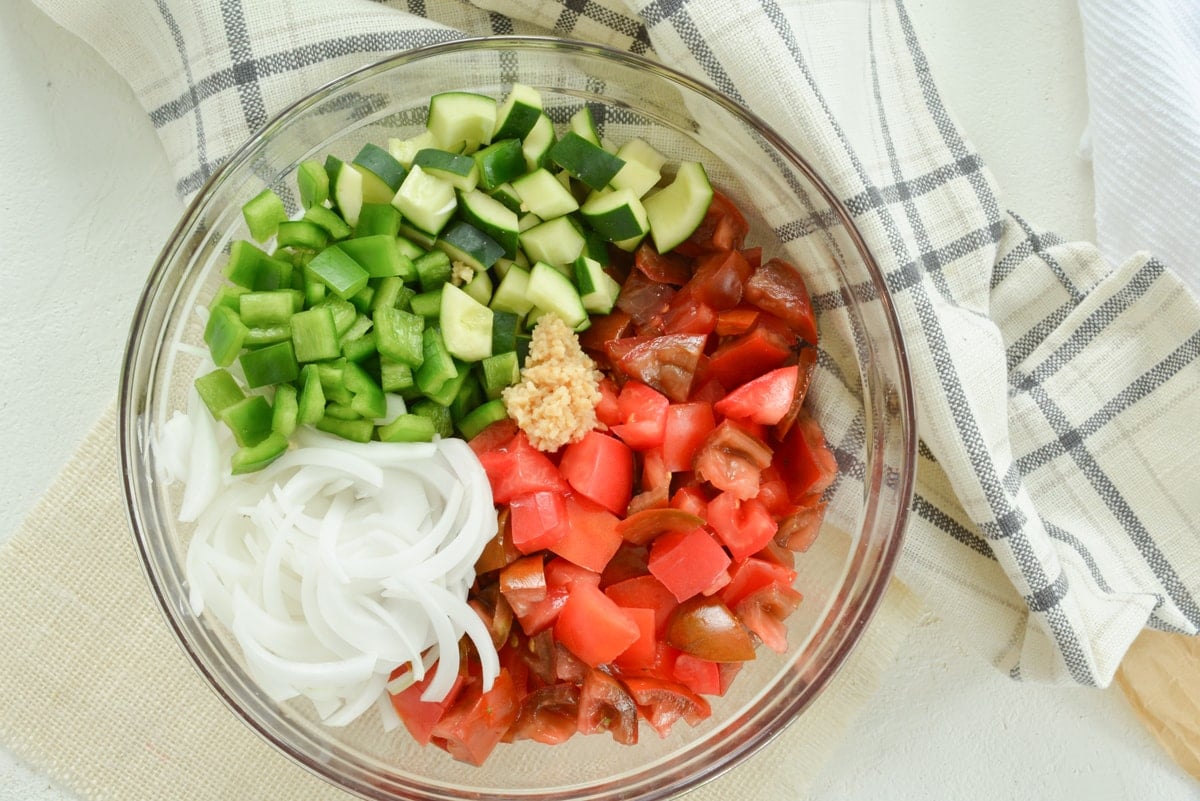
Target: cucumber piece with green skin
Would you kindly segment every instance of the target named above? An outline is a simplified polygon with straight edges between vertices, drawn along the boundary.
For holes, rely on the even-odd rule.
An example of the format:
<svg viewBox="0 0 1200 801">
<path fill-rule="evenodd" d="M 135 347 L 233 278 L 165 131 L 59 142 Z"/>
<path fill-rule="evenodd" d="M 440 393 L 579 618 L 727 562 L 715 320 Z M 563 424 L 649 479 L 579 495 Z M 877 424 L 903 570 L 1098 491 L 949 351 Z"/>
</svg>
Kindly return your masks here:
<svg viewBox="0 0 1200 801">
<path fill-rule="evenodd" d="M 599 262 L 582 255 L 573 264 L 575 281 L 584 308 L 591 314 L 607 314 L 611 312 L 621 289 L 620 284 L 605 271 Z"/>
<path fill-rule="evenodd" d="M 675 179 L 667 186 L 646 198 L 643 205 L 648 219 L 650 234 L 659 253 L 666 253 L 684 241 L 696 230 L 703 220 L 712 201 L 713 191 L 703 166 L 698 162 L 682 162 L 679 167 Z"/>
<path fill-rule="evenodd" d="M 611 180 L 610 185 L 615 189 L 629 189 L 639 197 L 643 197 L 661 180 L 661 170 L 667 159 L 642 139 L 632 139 L 617 149 L 617 156 L 625 162 L 623 166 Z"/>
<path fill-rule="evenodd" d="M 460 262 L 469 266 L 476 271 L 487 270 L 499 258 L 504 254 L 504 248 L 493 239 L 468 222 L 460 220 L 449 224 L 435 243 L 436 248 L 446 253 L 453 262 Z"/>
<path fill-rule="evenodd" d="M 519 243 L 519 224 L 517 214 L 496 199 L 478 190 L 474 189 L 466 192 L 460 192 L 458 199 L 458 208 L 462 219 L 474 226 L 496 242 L 503 248 L 504 256 L 511 258 L 515 257 Z"/>
<path fill-rule="evenodd" d="M 496 123 L 497 105 L 493 98 L 471 92 L 445 92 L 434 95 L 430 100 L 426 126 L 441 149 L 449 149 L 461 142 L 465 143 L 463 153 L 472 153 L 482 145 L 490 143 Z"/>
<path fill-rule="evenodd" d="M 363 203 L 388 203 L 401 185 L 408 170 L 384 149 L 372 143 L 367 143 L 354 158 L 352 165 L 362 176 Z"/>
<path fill-rule="evenodd" d="M 535 307 L 558 315 L 568 327 L 575 329 L 588 321 L 588 314 L 571 279 L 554 267 L 543 262 L 537 262 L 530 272 L 527 296 Z"/>
<path fill-rule="evenodd" d="M 456 193 L 453 184 L 427 173 L 418 165 L 414 165 L 391 202 L 401 213 L 404 219 L 426 234 L 436 236 L 450 219 L 457 207 Z"/>
<path fill-rule="evenodd" d="M 601 144 L 600 139 L 591 110 L 588 105 L 584 105 L 569 118 L 568 125 L 569 130 L 589 142 L 597 146 Z"/>
<path fill-rule="evenodd" d="M 446 348 L 452 356 L 465 362 L 476 362 L 492 355 L 492 337 L 493 311 L 451 283 L 443 286 L 439 314 L 439 321 Z"/>
<path fill-rule="evenodd" d="M 568 189 L 547 169 L 541 168 L 529 172 L 510 183 L 520 199 L 524 210 L 536 215 L 544 220 L 570 213 L 579 209 L 579 204 Z"/>
<path fill-rule="evenodd" d="M 463 291 L 480 303 L 484 305 L 489 305 L 493 293 L 494 287 L 489 270 L 476 271 L 476 272 L 469 282 L 462 287 Z"/>
<path fill-rule="evenodd" d="M 467 191 L 475 188 L 479 178 L 479 168 L 474 158 L 438 149 L 430 148 L 417 152 L 412 165 L 421 167 L 425 172 L 446 181 L 460 191 Z"/>
<path fill-rule="evenodd" d="M 403 220 L 398 229 L 398 240 L 404 240 L 410 246 L 416 249 L 416 255 L 409 255 L 414 261 L 433 247 L 437 235 L 430 235 Z M 406 252 L 403 246 L 401 252 Z"/>
<path fill-rule="evenodd" d="M 476 152 L 473 157 L 478 169 L 478 186 L 485 191 L 491 191 L 524 173 L 527 169 L 520 139 L 502 139 Z"/>
<path fill-rule="evenodd" d="M 569 275 L 569 268 L 584 250 L 586 239 L 578 223 L 570 216 L 562 216 L 538 224 L 520 234 L 520 245 L 526 256 L 534 262 L 547 262 Z"/>
<path fill-rule="evenodd" d="M 519 196 L 513 188 L 510 182 L 506 182 L 489 191 L 489 195 L 517 214 L 523 213 L 521 200 Z"/>
<path fill-rule="evenodd" d="M 436 147 L 437 143 L 432 132 L 425 130 L 410 139 L 389 138 L 388 143 L 388 153 L 407 169 L 411 169 L 412 162 L 417 152 L 426 148 Z"/>
<path fill-rule="evenodd" d="M 514 82 L 507 97 L 497 110 L 496 126 L 492 137 L 493 141 L 509 138 L 524 139 L 537 122 L 543 111 L 543 103 L 540 92 L 527 85 Z"/>
<path fill-rule="evenodd" d="M 514 351 L 516 347 L 518 331 L 520 326 L 520 317 L 515 313 L 507 311 L 493 309 L 492 336 L 492 351 L 493 355 Z"/>
<path fill-rule="evenodd" d="M 565 170 L 573 177 L 592 189 L 598 190 L 607 186 L 625 164 L 623 160 L 605 150 L 596 143 L 588 140 L 573 131 L 569 131 L 548 151 L 550 160 Z"/>
<path fill-rule="evenodd" d="M 589 225 L 599 234 L 610 241 L 619 242 L 642 237 L 649 231 L 649 220 L 645 207 L 639 198 L 628 188 L 595 194 L 584 203 L 580 212 Z"/>
<path fill-rule="evenodd" d="M 538 116 L 533 126 L 522 142 L 522 150 L 527 170 L 532 171 L 542 167 L 547 163 L 549 150 L 557 140 L 553 122 L 544 112 Z"/>
<path fill-rule="evenodd" d="M 361 172 L 331 155 L 326 158 L 326 170 L 329 176 L 331 198 L 343 219 L 352 227 L 356 225 L 363 201 L 363 177 Z"/>
<path fill-rule="evenodd" d="M 512 265 L 497 287 L 489 305 L 493 310 L 510 312 L 522 316 L 528 313 L 533 307 L 533 303 L 528 296 L 530 272 L 518 266 Z"/>
</svg>

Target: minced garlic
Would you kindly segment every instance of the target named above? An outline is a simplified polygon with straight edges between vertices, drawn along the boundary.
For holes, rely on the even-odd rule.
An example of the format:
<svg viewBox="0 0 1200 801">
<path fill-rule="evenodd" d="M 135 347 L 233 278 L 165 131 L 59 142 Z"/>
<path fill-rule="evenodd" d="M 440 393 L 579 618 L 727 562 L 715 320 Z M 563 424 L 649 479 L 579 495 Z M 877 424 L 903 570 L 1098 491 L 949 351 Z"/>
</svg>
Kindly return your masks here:
<svg viewBox="0 0 1200 801">
<path fill-rule="evenodd" d="M 582 351 L 576 334 L 555 314 L 546 314 L 539 318 L 532 334 L 529 353 L 521 373 L 521 382 L 505 389 L 502 396 L 508 414 L 524 432 L 533 446 L 544 451 L 554 451 L 566 444 L 577 441 L 597 425 L 595 409 L 601 398 L 599 387 L 602 376 L 593 361 Z"/>
</svg>

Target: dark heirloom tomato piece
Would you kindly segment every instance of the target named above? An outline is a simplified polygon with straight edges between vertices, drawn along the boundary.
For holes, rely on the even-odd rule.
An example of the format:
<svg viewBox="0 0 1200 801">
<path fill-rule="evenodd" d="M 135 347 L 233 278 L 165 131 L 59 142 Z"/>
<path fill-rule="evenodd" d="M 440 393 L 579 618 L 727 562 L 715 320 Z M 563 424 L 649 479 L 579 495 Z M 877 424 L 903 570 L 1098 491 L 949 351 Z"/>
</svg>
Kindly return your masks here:
<svg viewBox="0 0 1200 801">
<path fill-rule="evenodd" d="M 753 639 L 743 624 L 719 598 L 708 596 L 696 596 L 681 603 L 672 613 L 668 621 L 665 640 L 670 645 L 694 656 L 714 662 L 743 662 L 753 659 L 755 655 Z"/>
<path fill-rule="evenodd" d="M 644 510 L 628 516 L 617 524 L 616 530 L 626 541 L 638 545 L 646 545 L 663 533 L 670 531 L 687 532 L 703 526 L 705 522 L 703 518 L 682 510 L 673 508 L 656 508 Z"/>
<path fill-rule="evenodd" d="M 670 285 L 656 282 L 645 276 L 642 272 L 636 270 L 631 273 L 622 286 L 616 302 L 616 308 L 628 314 L 638 334 L 643 336 L 662 333 L 662 319 L 670 302 L 677 290 Z"/>
<path fill-rule="evenodd" d="M 704 302 L 698 300 L 685 288 L 674 296 L 662 318 L 662 331 L 666 334 L 697 334 L 708 335 L 715 331 L 718 317 L 716 309 Z"/>
<path fill-rule="evenodd" d="M 692 270 L 686 259 L 673 254 L 659 254 L 649 242 L 644 242 L 635 251 L 634 262 L 635 268 L 647 278 L 655 282 L 680 287 L 687 283 L 692 274 Z"/>
<path fill-rule="evenodd" d="M 518 617 L 526 617 L 532 610 L 534 605 L 545 600 L 547 595 L 547 587 L 543 564 L 543 557 L 540 553 L 521 558 L 501 570 L 499 578 L 500 592 Z"/>
<path fill-rule="evenodd" d="M 804 347 L 799 352 L 797 358 L 797 378 L 792 399 L 787 411 L 775 426 L 774 431 L 776 438 L 781 439 L 787 436 L 796 420 L 800 415 L 816 366 L 818 356 L 816 347 Z"/>
<path fill-rule="evenodd" d="M 680 254 L 694 257 L 708 251 L 717 250 L 729 250 L 741 248 L 750 227 L 741 212 L 731 200 L 719 191 L 714 191 L 712 201 L 704 218 L 696 230 L 674 250 Z"/>
<path fill-rule="evenodd" d="M 606 588 L 632 578 L 648 575 L 647 561 L 648 557 L 648 548 L 641 546 L 637 546 L 627 542 L 623 542 L 605 568 L 601 576 L 600 587 Z"/>
<path fill-rule="evenodd" d="M 704 256 L 697 260 L 695 272 L 684 291 L 695 300 L 708 305 L 720 312 L 737 306 L 742 299 L 746 284 L 754 271 L 740 252 L 734 250 L 715 252 Z"/>
<path fill-rule="evenodd" d="M 608 342 L 606 347 L 609 357 L 616 369 L 629 378 L 641 381 L 666 395 L 671 401 L 680 402 L 687 401 L 691 386 L 705 346 L 706 337 L 702 335 L 669 334 L 664 336 L 627 338 Z"/>
<path fill-rule="evenodd" d="M 759 490 L 761 471 L 772 463 L 772 450 L 761 440 L 733 421 L 725 420 L 710 434 L 696 454 L 694 463 L 696 478 L 706 481 L 719 490 L 732 493 L 734 497 L 745 500 L 756 496 Z M 786 462 L 781 462 L 780 469 L 787 470 Z"/>
<path fill-rule="evenodd" d="M 481 575 L 504 567 L 522 556 L 520 552 L 512 542 L 511 518 L 508 506 L 504 506 L 498 510 L 498 528 L 497 533 L 485 546 L 475 566 L 476 574 Z"/>
<path fill-rule="evenodd" d="M 777 316 L 789 324 L 803 339 L 812 344 L 816 344 L 818 335 L 813 307 L 804 279 L 793 266 L 781 260 L 774 258 L 762 264 L 753 274 L 747 282 L 744 296 L 747 301 Z"/>
<path fill-rule="evenodd" d="M 638 739 L 638 712 L 636 704 L 625 688 L 617 679 L 601 670 L 594 668 L 588 670 L 582 684 L 577 721 L 577 730 L 584 735 L 608 732 L 616 742 L 627 745 L 636 744 Z"/>
<path fill-rule="evenodd" d="M 667 737 L 674 724 L 681 719 L 694 726 L 711 715 L 711 708 L 708 702 L 682 684 L 645 677 L 630 677 L 624 682 L 638 708 L 660 737 Z"/>
<path fill-rule="evenodd" d="M 627 338 L 635 334 L 632 319 L 628 313 L 619 309 L 615 309 L 608 314 L 601 316 L 592 316 L 590 326 L 579 335 L 580 347 L 595 359 L 607 360 L 607 355 L 604 344 L 612 340 Z"/>
<path fill-rule="evenodd" d="M 755 307 L 746 305 L 740 305 L 733 308 L 719 312 L 715 332 L 719 336 L 735 336 L 745 333 L 751 329 L 761 313 L 761 310 Z"/>
<path fill-rule="evenodd" d="M 809 549 L 819 533 L 827 505 L 817 500 L 814 504 L 798 506 L 791 512 L 781 519 L 775 538 L 776 543 L 793 552 L 802 553 Z"/>
<path fill-rule="evenodd" d="M 561 682 L 534 690 L 523 698 L 515 721 L 509 732 L 512 740 L 531 740 L 550 745 L 561 744 L 575 734 L 577 726 L 580 690 L 574 683 Z"/>
</svg>

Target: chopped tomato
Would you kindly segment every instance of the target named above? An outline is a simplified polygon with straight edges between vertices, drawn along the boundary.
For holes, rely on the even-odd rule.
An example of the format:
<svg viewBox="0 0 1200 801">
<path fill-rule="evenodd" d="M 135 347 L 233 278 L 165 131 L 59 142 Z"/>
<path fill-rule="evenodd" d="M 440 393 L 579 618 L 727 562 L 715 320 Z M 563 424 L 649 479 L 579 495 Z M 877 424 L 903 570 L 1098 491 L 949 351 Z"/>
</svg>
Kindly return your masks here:
<svg viewBox="0 0 1200 801">
<path fill-rule="evenodd" d="M 695 256 L 706 251 L 717 250 L 728 250 L 740 248 L 749 228 L 744 216 L 731 200 L 718 191 L 714 191 L 713 199 L 702 222 L 686 241 L 676 248 L 676 252 L 691 256 Z"/>
<path fill-rule="evenodd" d="M 752 328 L 743 334 L 721 343 L 711 355 L 707 367 L 708 375 L 717 380 L 725 387 L 738 386 L 765 372 L 783 365 L 791 353 L 791 343 L 786 334 L 764 319 L 761 313 Z"/>
<path fill-rule="evenodd" d="M 721 688 L 719 664 L 699 658 L 687 653 L 680 653 L 673 666 L 673 677 L 678 681 L 686 686 L 694 693 L 704 695 L 713 695 L 720 694 Z"/>
<path fill-rule="evenodd" d="M 606 350 L 616 369 L 628 377 L 643 382 L 665 394 L 671 401 L 682 402 L 688 400 L 692 382 L 705 347 L 706 336 L 696 334 L 668 334 L 668 335 L 610 340 L 606 345 Z"/>
<path fill-rule="evenodd" d="M 628 312 L 619 309 L 615 309 L 607 315 L 592 317 L 590 326 L 579 335 L 581 348 L 595 359 L 605 354 L 605 343 L 611 340 L 625 338 L 633 335 L 634 331 L 632 319 Z"/>
<path fill-rule="evenodd" d="M 592 667 L 612 661 L 638 639 L 640 632 L 636 621 L 597 587 L 583 582 L 576 582 L 569 585 L 567 602 L 560 612 L 554 626 L 554 637 L 580 659 Z"/>
<path fill-rule="evenodd" d="M 570 682 L 577 685 L 581 684 L 590 668 L 589 666 L 567 648 L 563 642 L 559 641 L 554 643 L 554 674 L 557 680 Z"/>
<path fill-rule="evenodd" d="M 769 648 L 779 653 L 785 652 L 787 647 L 786 627 L 783 621 L 797 609 L 802 600 L 802 595 L 790 587 L 777 584 L 772 584 L 748 595 L 737 604 L 736 611 L 739 618 L 747 628 L 751 631 Z"/>
<path fill-rule="evenodd" d="M 668 622 L 666 637 L 667 643 L 686 653 L 713 662 L 743 662 L 754 658 L 754 643 L 748 630 L 720 599 L 712 596 L 696 596 L 682 603 L 673 612 Z"/>
<path fill-rule="evenodd" d="M 627 382 L 621 389 L 618 398 L 618 409 L 619 423 L 612 426 L 612 431 L 634 450 L 642 451 L 662 445 L 666 431 L 668 400 L 663 394 L 641 382 L 636 380 Z"/>
<path fill-rule="evenodd" d="M 628 745 L 636 744 L 638 737 L 638 712 L 636 704 L 624 686 L 614 677 L 594 667 L 588 671 L 582 683 L 577 722 L 577 729 L 582 734 L 610 733 L 616 742 Z"/>
<path fill-rule="evenodd" d="M 468 444 L 476 454 L 480 454 L 497 449 L 508 444 L 517 433 L 519 429 L 515 421 L 507 417 L 488 425 L 474 437 L 470 439 Z"/>
<path fill-rule="evenodd" d="M 742 334 L 750 330 L 760 314 L 760 310 L 752 306 L 741 305 L 730 309 L 722 310 L 718 315 L 715 333 L 719 336 L 730 336 Z"/>
<path fill-rule="evenodd" d="M 576 582 L 586 583 L 596 587 L 600 585 L 600 574 L 583 566 L 578 565 L 564 558 L 552 558 L 547 561 L 545 569 L 548 588 L 564 588 Z"/>
<path fill-rule="evenodd" d="M 735 250 L 716 252 L 705 256 L 698 260 L 695 272 L 686 289 L 694 301 L 708 305 L 718 312 L 733 308 L 741 301 L 746 283 L 753 271 L 741 253 Z"/>
<path fill-rule="evenodd" d="M 601 397 L 595 409 L 598 422 L 605 426 L 610 428 L 618 423 L 622 422 L 618 402 L 619 391 L 612 379 L 606 377 L 599 383 L 599 388 Z"/>
<path fill-rule="evenodd" d="M 773 258 L 762 264 L 750 277 L 746 284 L 745 300 L 783 319 L 807 342 L 815 344 L 818 336 L 814 312 L 805 282 L 795 267 L 777 258 Z"/>
<path fill-rule="evenodd" d="M 667 409 L 665 415 L 665 435 L 662 451 L 665 468 L 671 472 L 680 472 L 692 469 L 695 453 L 715 427 L 716 423 L 711 405 L 703 402 L 673 403 Z"/>
<path fill-rule="evenodd" d="M 522 630 L 528 637 L 533 638 L 537 635 L 544 633 L 553 625 L 566 602 L 569 593 L 565 586 L 548 586 L 545 600 L 531 604 L 525 615 L 518 615 L 518 621 Z"/>
<path fill-rule="evenodd" d="M 565 499 L 568 524 L 566 533 L 550 550 L 573 563 L 598 574 L 603 572 L 624 540 L 617 530 L 619 519 L 612 513 L 585 497 L 572 494 Z"/>
<path fill-rule="evenodd" d="M 552 547 L 567 534 L 568 523 L 564 493 L 551 491 L 537 491 L 515 497 L 510 500 L 513 543 L 518 550 L 525 554 L 529 554 Z"/>
<path fill-rule="evenodd" d="M 514 561 L 522 556 L 521 552 L 513 545 L 512 538 L 510 509 L 505 505 L 497 514 L 498 529 L 496 535 L 488 542 L 476 563 L 476 574 L 482 574 L 500 569 Z"/>
<path fill-rule="evenodd" d="M 716 329 L 717 319 L 717 310 L 706 303 L 699 301 L 686 288 L 675 295 L 664 313 L 662 320 L 662 329 L 664 334 L 693 334 L 708 335 Z"/>
<path fill-rule="evenodd" d="M 501 739 L 515 720 L 520 704 L 510 674 L 501 671 L 491 689 L 485 692 L 474 682 L 464 690 L 432 730 L 431 741 L 448 751 L 454 758 L 475 765 L 481 765 Z"/>
<path fill-rule="evenodd" d="M 541 491 L 562 492 L 567 489 L 567 485 L 555 464 L 543 453 L 532 446 L 523 432 L 518 432 L 508 443 L 480 454 L 479 458 L 489 478 L 495 503 L 508 503 L 515 497 Z"/>
<path fill-rule="evenodd" d="M 625 609 L 634 608 L 649 609 L 654 612 L 656 637 L 661 637 L 665 631 L 666 623 L 672 611 L 678 604 L 676 597 L 664 584 L 652 575 L 642 575 L 609 586 L 603 591 L 616 603 Z"/>
<path fill-rule="evenodd" d="M 798 503 L 808 495 L 823 492 L 835 479 L 837 468 L 836 459 L 826 446 L 820 426 L 806 413 L 802 413 L 789 433 L 779 444 L 775 451 L 774 460 L 794 502 Z"/>
<path fill-rule="evenodd" d="M 707 590 L 730 565 L 730 557 L 705 528 L 696 528 L 689 532 L 669 532 L 661 535 L 652 543 L 648 563 L 650 573 L 665 585 L 680 602 Z"/>
<path fill-rule="evenodd" d="M 638 629 L 638 637 L 614 659 L 615 664 L 620 667 L 634 670 L 653 667 L 656 655 L 656 615 L 653 609 L 637 607 L 622 607 L 625 614 L 634 621 Z"/>
<path fill-rule="evenodd" d="M 670 532 L 686 533 L 703 526 L 705 521 L 703 517 L 679 509 L 669 508 L 656 508 L 644 510 L 628 516 L 617 524 L 616 531 L 628 542 L 639 545 L 649 544 L 663 533 Z"/>
<path fill-rule="evenodd" d="M 779 528 L 776 534 L 776 542 L 791 551 L 801 553 L 807 551 L 817 537 L 824 517 L 826 506 L 824 502 L 818 501 L 810 505 L 797 507 L 780 521 Z"/>
<path fill-rule="evenodd" d="M 528 739 L 550 745 L 559 744 L 569 739 L 576 731 L 577 725 L 580 690 L 574 683 L 561 682 L 533 690 L 522 699 L 521 706 L 510 732 L 514 740 Z"/>
<path fill-rule="evenodd" d="M 721 492 L 708 505 L 708 523 L 728 550 L 735 563 L 743 560 L 761 550 L 774 540 L 778 525 L 762 501 L 756 498 L 740 500 L 731 492 Z"/>
<path fill-rule="evenodd" d="M 619 440 L 602 432 L 591 430 L 580 441 L 566 445 L 559 465 L 562 475 L 576 491 L 614 513 L 623 513 L 627 508 L 632 490 L 633 466 L 633 455 L 628 446 Z"/>
<path fill-rule="evenodd" d="M 644 546 L 638 546 L 628 542 L 622 542 L 616 553 L 605 567 L 601 577 L 600 587 L 606 588 L 631 578 L 648 575 L 647 561 L 648 557 L 648 548 Z"/>
<path fill-rule="evenodd" d="M 543 556 L 539 553 L 521 558 L 500 571 L 499 584 L 500 591 L 518 618 L 526 616 L 532 611 L 532 606 L 545 600 L 547 593 L 546 578 L 543 567 Z"/>
<path fill-rule="evenodd" d="M 731 567 L 731 581 L 722 592 L 722 599 L 728 607 L 735 608 L 740 601 L 752 593 L 772 585 L 791 586 L 797 572 L 782 565 L 755 557 L 750 557 Z"/>
<path fill-rule="evenodd" d="M 758 493 L 761 471 L 771 463 L 772 451 L 763 441 L 732 421 L 726 420 L 714 429 L 696 454 L 694 463 L 697 478 L 706 481 L 719 490 L 730 492 L 740 499 L 753 498 Z"/>
<path fill-rule="evenodd" d="M 682 684 L 644 677 L 633 677 L 626 680 L 626 686 L 638 708 L 660 737 L 667 737 L 672 727 L 678 720 L 683 719 L 693 726 L 711 715 L 709 703 Z"/>
<path fill-rule="evenodd" d="M 654 282 L 676 286 L 682 286 L 691 278 L 692 271 L 687 261 L 674 254 L 659 254 L 648 241 L 640 245 L 635 252 L 634 263 L 636 268 L 647 278 Z"/>
<path fill-rule="evenodd" d="M 692 485 L 681 487 L 670 500 L 671 507 L 687 512 L 700 518 L 706 518 L 708 500 L 707 495 L 697 486 Z"/>
<path fill-rule="evenodd" d="M 766 425 L 774 425 L 785 417 L 792 405 L 795 394 L 799 370 L 796 364 L 775 369 L 747 382 L 736 388 L 713 406 L 714 411 L 724 416 Z"/>
<path fill-rule="evenodd" d="M 677 290 L 668 284 L 657 282 L 649 278 L 642 272 L 634 270 L 623 284 L 616 302 L 616 308 L 628 314 L 631 322 L 639 335 L 662 334 L 662 319 L 670 302 Z"/>
<path fill-rule="evenodd" d="M 401 692 L 390 695 L 391 703 L 410 734 L 421 746 L 429 743 L 435 726 L 455 700 L 465 684 L 465 679 L 462 673 L 457 676 L 449 692 L 442 701 L 434 702 L 424 701 L 420 698 L 435 674 L 430 670 L 421 681 L 415 682 Z"/>
<path fill-rule="evenodd" d="M 814 373 L 817 360 L 817 351 L 815 347 L 806 347 L 801 349 L 797 357 L 797 379 L 790 406 L 782 418 L 775 424 L 774 433 L 776 438 L 781 439 L 787 435 L 801 412 Z"/>
</svg>

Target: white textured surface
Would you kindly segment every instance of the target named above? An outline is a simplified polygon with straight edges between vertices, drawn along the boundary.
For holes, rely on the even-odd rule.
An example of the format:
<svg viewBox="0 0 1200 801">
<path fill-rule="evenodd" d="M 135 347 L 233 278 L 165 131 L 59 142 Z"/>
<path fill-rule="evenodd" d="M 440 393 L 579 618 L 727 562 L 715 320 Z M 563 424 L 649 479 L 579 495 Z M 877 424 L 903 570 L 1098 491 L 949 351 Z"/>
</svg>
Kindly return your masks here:
<svg viewBox="0 0 1200 801">
<path fill-rule="evenodd" d="M 0 386 L 4 455 L 0 468 L 0 542 L 6 540 L 114 394 L 126 326 L 144 278 L 180 210 L 150 125 L 124 85 L 97 57 L 21 0 L 10 1 L 0 17 L 0 157 L 7 190 L 0 195 L 0 299 L 0 361 L 8 378 Z M 816 799 L 925 799 L 1146 798 L 1180 801 L 1200 796 L 1200 787 L 1171 764 L 1131 717 L 1118 693 L 1014 685 L 959 648 L 935 624 L 917 631 L 870 710 L 859 720 L 818 782 Z M 910 0 L 909 8 L 947 102 L 1000 181 L 1006 206 L 1070 238 L 1094 238 L 1091 174 L 1075 153 L 1087 116 L 1078 15 L 1070 0 L 1017 0 L 1003 5 L 986 0 Z M 0 748 L 0 801 L 66 801 L 71 798 Z"/>
</svg>

